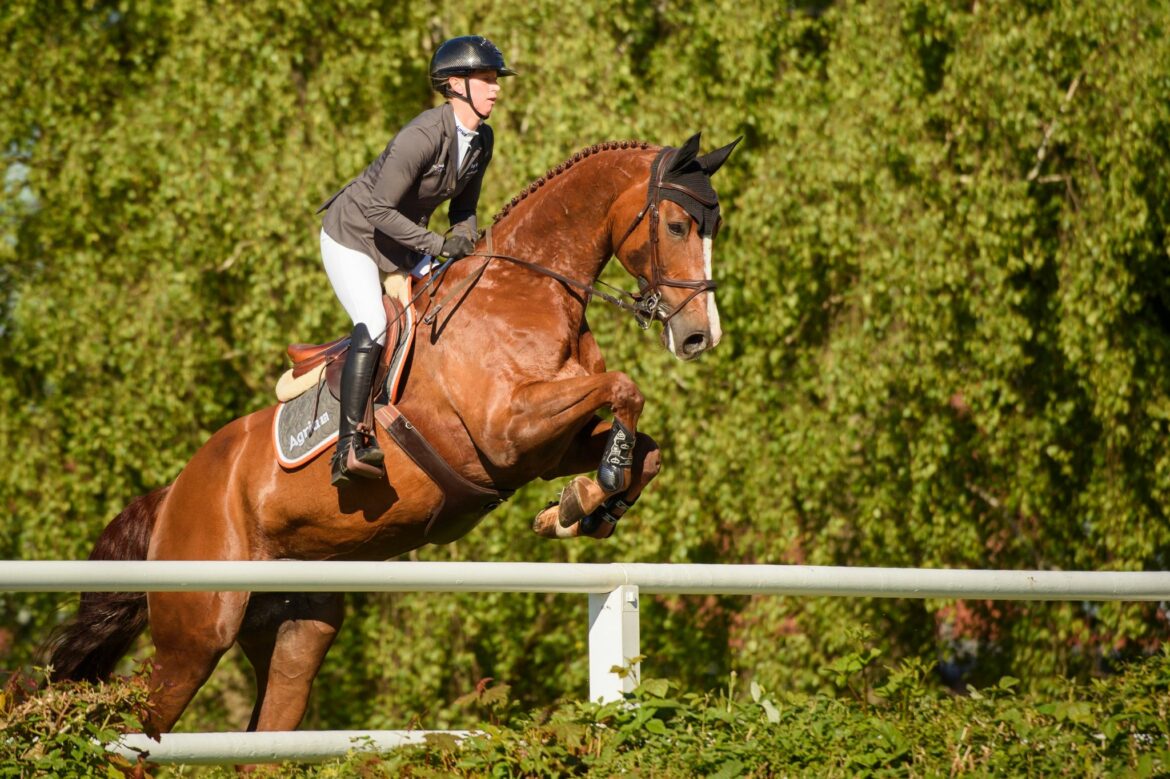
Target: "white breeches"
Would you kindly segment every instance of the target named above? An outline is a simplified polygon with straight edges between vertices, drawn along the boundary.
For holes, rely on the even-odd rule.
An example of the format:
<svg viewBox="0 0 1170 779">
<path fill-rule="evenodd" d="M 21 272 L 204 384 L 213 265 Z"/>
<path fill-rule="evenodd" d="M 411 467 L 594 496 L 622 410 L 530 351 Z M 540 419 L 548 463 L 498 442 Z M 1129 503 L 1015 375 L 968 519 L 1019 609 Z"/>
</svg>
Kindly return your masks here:
<svg viewBox="0 0 1170 779">
<path fill-rule="evenodd" d="M 381 273 L 374 260 L 363 253 L 344 246 L 334 240 L 322 228 L 320 236 L 322 258 L 327 275 L 340 302 L 355 324 L 365 324 L 370 334 L 380 344 L 385 345 L 385 333 L 387 321 L 382 302 Z"/>
</svg>

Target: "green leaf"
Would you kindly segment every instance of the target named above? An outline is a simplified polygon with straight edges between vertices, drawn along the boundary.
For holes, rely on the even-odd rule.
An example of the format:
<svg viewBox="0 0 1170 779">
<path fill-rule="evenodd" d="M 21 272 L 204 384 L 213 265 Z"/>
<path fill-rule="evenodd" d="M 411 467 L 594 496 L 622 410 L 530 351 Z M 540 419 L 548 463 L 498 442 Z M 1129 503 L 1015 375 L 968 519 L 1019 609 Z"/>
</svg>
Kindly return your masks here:
<svg viewBox="0 0 1170 779">
<path fill-rule="evenodd" d="M 745 766 L 741 761 L 735 760 L 730 760 L 721 764 L 717 770 L 711 775 L 712 779 L 731 779 L 743 774 Z"/>
<path fill-rule="evenodd" d="M 671 684 L 667 679 L 643 679 L 640 685 L 640 689 L 652 696 L 658 698 L 664 698 L 669 691 Z"/>
<path fill-rule="evenodd" d="M 665 735 L 669 732 L 664 723 L 660 719 L 652 718 L 645 723 L 645 728 L 647 731 L 656 735 Z"/>
</svg>

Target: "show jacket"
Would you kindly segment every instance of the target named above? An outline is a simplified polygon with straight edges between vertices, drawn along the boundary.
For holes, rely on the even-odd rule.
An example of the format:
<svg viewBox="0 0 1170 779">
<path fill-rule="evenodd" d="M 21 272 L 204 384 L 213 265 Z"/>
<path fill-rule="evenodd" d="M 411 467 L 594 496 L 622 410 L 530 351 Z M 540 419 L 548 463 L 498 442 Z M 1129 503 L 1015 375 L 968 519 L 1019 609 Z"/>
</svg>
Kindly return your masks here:
<svg viewBox="0 0 1170 779">
<path fill-rule="evenodd" d="M 491 127 L 481 122 L 460 170 L 456 171 L 458 144 L 454 112 L 450 102 L 420 114 L 394 136 L 378 158 L 322 205 L 324 231 L 338 243 L 371 256 L 383 270 L 410 269 L 426 254 L 436 256 L 441 252 L 443 237 L 427 229 L 431 213 L 444 201 L 450 199 L 449 220 L 454 232 L 475 241 L 477 234 L 476 211 L 484 173 L 492 157 L 493 139 Z"/>
</svg>

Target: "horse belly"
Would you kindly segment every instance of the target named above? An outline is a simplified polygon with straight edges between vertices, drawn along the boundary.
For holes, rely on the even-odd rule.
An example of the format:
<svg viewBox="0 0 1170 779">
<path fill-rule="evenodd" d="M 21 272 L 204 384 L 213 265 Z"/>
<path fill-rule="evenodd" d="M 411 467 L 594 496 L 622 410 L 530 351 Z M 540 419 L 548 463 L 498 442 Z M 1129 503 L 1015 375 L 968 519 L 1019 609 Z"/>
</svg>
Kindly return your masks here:
<svg viewBox="0 0 1170 779">
<path fill-rule="evenodd" d="M 431 542 L 425 531 L 430 519 L 441 503 L 442 494 L 406 455 L 384 440 L 386 477 L 379 480 L 355 480 L 340 490 L 330 485 L 330 457 L 324 456 L 294 472 L 283 472 L 262 506 L 256 506 L 256 514 L 265 517 L 264 533 L 273 556 L 309 559 L 383 560 L 400 555 Z"/>
</svg>

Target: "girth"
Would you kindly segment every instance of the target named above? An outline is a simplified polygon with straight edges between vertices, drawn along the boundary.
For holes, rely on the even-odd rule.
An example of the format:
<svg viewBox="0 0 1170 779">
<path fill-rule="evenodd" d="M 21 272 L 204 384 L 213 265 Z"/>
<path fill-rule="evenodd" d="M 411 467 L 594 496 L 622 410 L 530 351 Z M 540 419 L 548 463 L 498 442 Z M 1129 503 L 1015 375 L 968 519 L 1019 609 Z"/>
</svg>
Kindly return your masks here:
<svg viewBox="0 0 1170 779">
<path fill-rule="evenodd" d="M 514 494 L 514 490 L 497 490 L 480 486 L 468 480 L 455 471 L 433 448 L 413 425 L 404 417 L 395 405 L 385 405 L 375 411 L 375 417 L 403 451 L 437 486 L 442 494 L 439 506 L 432 512 L 424 532 L 427 537 L 434 535 L 446 536 L 458 533 L 454 537 L 462 536 L 466 531 L 447 527 L 452 523 L 461 524 L 469 522 L 473 525 Z"/>
</svg>

